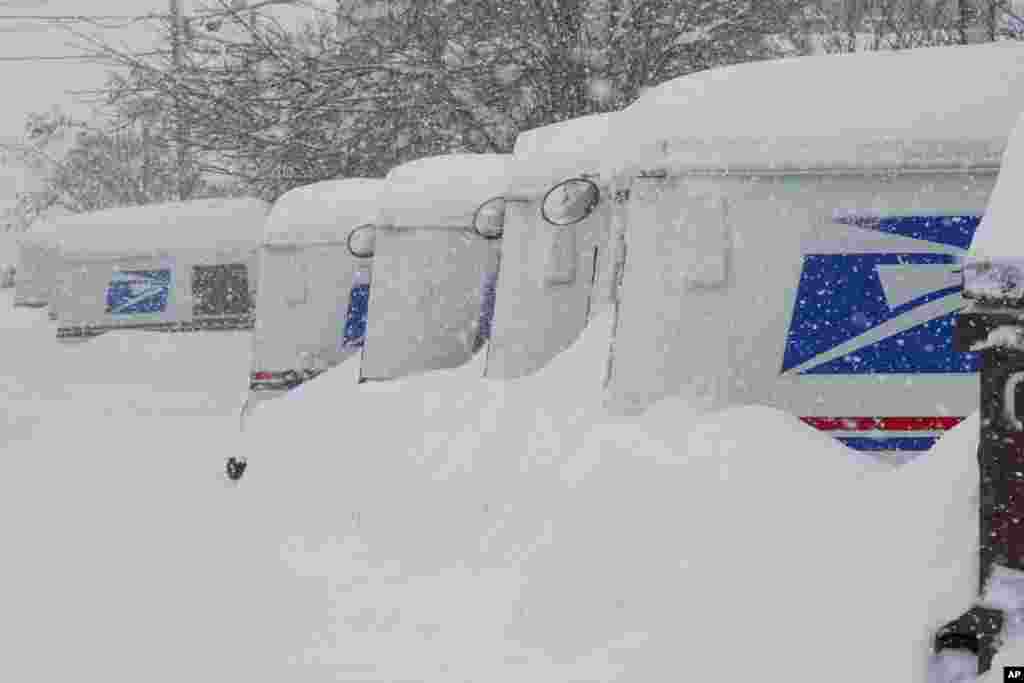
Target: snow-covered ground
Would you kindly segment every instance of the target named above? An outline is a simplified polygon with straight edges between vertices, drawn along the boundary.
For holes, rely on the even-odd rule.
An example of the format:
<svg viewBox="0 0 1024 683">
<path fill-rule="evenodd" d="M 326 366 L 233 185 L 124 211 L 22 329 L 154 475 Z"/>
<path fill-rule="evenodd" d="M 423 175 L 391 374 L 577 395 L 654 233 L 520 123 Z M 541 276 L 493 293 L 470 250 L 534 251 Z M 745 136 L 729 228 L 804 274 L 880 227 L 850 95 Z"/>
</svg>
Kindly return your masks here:
<svg viewBox="0 0 1024 683">
<path fill-rule="evenodd" d="M 928 455 L 898 469 L 861 458 L 782 412 L 751 406 L 708 415 L 679 399 L 666 399 L 638 418 L 615 418 L 603 410 L 600 390 L 610 321 L 602 315 L 571 349 L 534 377 L 508 382 L 480 380 L 481 363 L 393 382 L 356 385 L 357 358 L 252 413 L 240 433 L 237 412 L 248 374 L 248 334 L 112 333 L 78 345 L 59 345 L 45 311 L 11 309 L 8 291 L 0 292 L 0 347 L 3 556 L 0 586 L 1 681 L 486 681 L 730 681 L 747 675 L 782 681 L 922 681 L 931 631 L 966 608 L 974 589 L 976 537 L 976 415 L 949 433 Z M 219 476 L 225 456 L 249 455 L 249 470 L 236 486 Z M 1002 664 L 1024 664 L 1024 647 L 1001 654 L 988 680 L 1001 680 Z"/>
</svg>

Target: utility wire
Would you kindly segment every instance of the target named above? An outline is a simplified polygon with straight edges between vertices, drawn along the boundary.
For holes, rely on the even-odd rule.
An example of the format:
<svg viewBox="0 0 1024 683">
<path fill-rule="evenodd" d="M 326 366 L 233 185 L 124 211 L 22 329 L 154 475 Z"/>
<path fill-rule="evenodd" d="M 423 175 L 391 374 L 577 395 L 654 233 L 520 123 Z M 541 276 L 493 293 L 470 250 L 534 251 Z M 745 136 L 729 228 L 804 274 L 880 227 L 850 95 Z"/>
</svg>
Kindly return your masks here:
<svg viewBox="0 0 1024 683">
<path fill-rule="evenodd" d="M 0 15 L 0 20 L 52 21 L 59 22 L 73 22 L 71 23 L 98 21 L 111 21 L 115 20 L 132 21 L 152 19 L 164 19 L 170 15 L 154 13 L 155 14 L 137 15 Z"/>
<path fill-rule="evenodd" d="M 53 24 L 95 23 L 102 21 L 123 21 L 130 22 L 119 27 L 104 27 L 108 28 L 120 28 L 137 22 L 156 20 L 170 20 L 172 15 L 165 13 L 152 13 L 140 15 L 0 15 L 0 21 L 34 21 Z M 242 10 L 228 9 L 220 10 L 202 9 L 194 11 L 190 16 L 182 18 L 186 21 L 195 20 L 206 20 L 217 17 L 235 14 L 241 11 L 253 11 L 266 7 L 278 5 L 299 6 L 332 15 L 332 11 L 318 6 L 308 0 L 263 0 L 252 7 Z M 90 54 L 77 54 L 73 55 L 28 55 L 0 56 L 0 62 L 27 62 L 100 61 L 113 58 Z M 170 53 L 170 51 L 151 51 L 132 54 L 131 57 L 153 56 Z"/>
<path fill-rule="evenodd" d="M 54 56 L 40 55 L 8 56 L 0 56 L 0 62 L 15 62 L 56 61 L 99 61 L 116 59 L 114 57 L 95 54 L 90 54 L 85 53 L 76 55 L 52 55 Z M 131 54 L 132 57 L 154 56 L 170 53 L 166 50 L 158 50 Z"/>
<path fill-rule="evenodd" d="M 0 15 L 0 21 L 15 20 L 70 23 L 88 23 L 96 21 L 126 21 L 167 20 L 173 17 L 168 13 L 149 13 L 140 15 L 27 15 L 6 14 Z M 192 11 L 187 19 L 204 19 L 220 16 L 224 16 L 262 9 L 267 7 L 292 5 L 302 7 L 322 13 L 333 15 L 334 10 L 319 6 L 307 0 L 294 0 L 276 1 L 272 0 L 268 2 L 260 2 L 252 7 L 240 9 L 227 8 L 223 9 L 198 8 Z"/>
<path fill-rule="evenodd" d="M 156 12 L 139 15 L 38 15 L 0 14 L 0 20 L 64 21 L 71 22 L 83 22 L 107 20 L 131 20 L 170 19 L 172 14 Z M 318 6 L 314 3 L 302 0 L 272 1 L 262 2 L 254 6 L 240 9 L 227 8 L 223 9 L 197 8 L 190 12 L 191 18 L 206 18 L 214 16 L 222 16 L 245 13 L 276 6 L 296 6 L 330 14 L 334 14 L 334 10 Z"/>
</svg>

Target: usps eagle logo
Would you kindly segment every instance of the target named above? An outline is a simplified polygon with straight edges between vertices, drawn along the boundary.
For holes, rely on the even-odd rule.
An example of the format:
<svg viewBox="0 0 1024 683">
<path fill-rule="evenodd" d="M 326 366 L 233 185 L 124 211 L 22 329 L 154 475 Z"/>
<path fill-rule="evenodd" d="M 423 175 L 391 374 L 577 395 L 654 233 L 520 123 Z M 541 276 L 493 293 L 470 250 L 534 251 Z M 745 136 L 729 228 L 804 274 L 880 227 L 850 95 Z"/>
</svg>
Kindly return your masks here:
<svg viewBox="0 0 1024 683">
<path fill-rule="evenodd" d="M 167 306 L 170 289 L 171 271 L 167 269 L 136 270 L 114 272 L 106 293 L 106 314 L 123 315 L 165 312 Z"/>
<path fill-rule="evenodd" d="M 341 345 L 342 349 L 362 347 L 365 341 L 367 327 L 370 286 L 369 282 L 362 282 L 353 286 L 350 293 L 349 302 L 343 332 Z"/>
<path fill-rule="evenodd" d="M 964 304 L 958 255 L 968 248 L 982 217 L 970 215 L 946 216 L 909 216 L 888 218 L 864 216 L 837 216 L 836 222 L 950 247 L 949 253 L 928 252 L 805 254 L 781 369 L 783 374 L 815 374 L 852 375 L 898 373 L 971 373 L 979 371 L 978 354 L 957 352 L 953 347 L 953 328 L 956 313 Z"/>
</svg>

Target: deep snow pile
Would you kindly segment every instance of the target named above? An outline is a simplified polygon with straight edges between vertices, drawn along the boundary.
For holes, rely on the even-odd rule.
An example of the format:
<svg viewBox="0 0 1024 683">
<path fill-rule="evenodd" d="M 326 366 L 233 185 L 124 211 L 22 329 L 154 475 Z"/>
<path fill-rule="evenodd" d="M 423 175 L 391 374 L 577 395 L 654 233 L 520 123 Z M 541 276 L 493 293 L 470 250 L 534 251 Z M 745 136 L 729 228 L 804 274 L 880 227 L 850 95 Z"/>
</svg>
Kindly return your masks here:
<svg viewBox="0 0 1024 683">
<path fill-rule="evenodd" d="M 224 486 L 217 473 L 223 459 L 222 445 L 238 433 L 236 414 L 248 371 L 248 334 L 165 335 L 134 332 L 112 333 L 82 344 L 60 345 L 44 309 L 11 309 L 11 293 L 0 293 L 0 517 L 3 521 L 3 563 L 0 599 L 5 616 L 0 620 L 0 680 L 30 683 L 83 679 L 126 683 L 130 681 L 241 680 L 230 673 L 233 657 L 225 649 L 225 635 L 238 629 L 230 600 L 243 598 L 230 591 L 232 526 Z"/>
<path fill-rule="evenodd" d="M 254 412 L 240 437 L 232 404 L 247 373 L 246 335 L 115 333 L 75 346 L 59 346 L 42 312 L 11 310 L 0 301 L 5 341 L 16 339 L 18 358 L 2 358 L 7 412 L 35 410 L 40 423 L 29 439 L 0 441 L 5 458 L 0 497 L 5 527 L 1 680 L 45 681 L 100 677 L 106 681 L 608 681 L 731 680 L 742 665 L 787 681 L 840 680 L 922 681 L 927 642 L 933 629 L 965 608 L 973 591 L 976 519 L 975 417 L 949 433 L 928 456 L 895 471 L 855 455 L 789 416 L 770 409 L 745 408 L 707 415 L 677 399 L 663 400 L 640 418 L 614 419 L 599 404 L 609 320 L 601 316 L 575 345 L 535 377 L 505 383 L 479 380 L 480 364 L 389 383 L 357 385 L 353 360 Z M 237 487 L 216 475 L 225 455 L 248 453 L 251 467 Z"/>
<path fill-rule="evenodd" d="M 858 457 L 774 409 L 744 408 L 704 417 L 678 399 L 665 400 L 637 420 L 614 419 L 600 408 L 601 359 L 607 343 L 607 318 L 590 327 L 578 344 L 533 378 L 504 383 L 479 381 L 479 364 L 393 383 L 357 386 L 351 362 L 255 412 L 247 429 L 252 465 L 237 493 L 245 519 L 281 544 L 282 560 L 299 577 L 277 590 L 263 590 L 250 616 L 280 606 L 294 590 L 305 596 L 309 632 L 294 631 L 274 645 L 309 666 L 288 674 L 291 680 L 587 680 L 727 680 L 739 662 L 796 681 L 814 681 L 843 661 L 841 680 L 923 680 L 927 645 L 933 628 L 959 613 L 972 597 L 976 517 L 969 493 L 976 478 L 972 455 L 974 419 L 944 439 L 931 456 L 897 471 Z"/>
</svg>

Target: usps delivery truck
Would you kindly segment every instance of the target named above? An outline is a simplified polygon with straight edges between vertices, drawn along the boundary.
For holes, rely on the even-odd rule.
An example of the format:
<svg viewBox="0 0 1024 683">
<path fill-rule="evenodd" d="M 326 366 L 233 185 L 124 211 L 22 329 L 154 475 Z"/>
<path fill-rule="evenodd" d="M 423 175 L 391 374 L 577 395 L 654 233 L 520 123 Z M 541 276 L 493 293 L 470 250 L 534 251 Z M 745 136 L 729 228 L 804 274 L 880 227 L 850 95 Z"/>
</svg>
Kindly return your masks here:
<svg viewBox="0 0 1024 683">
<path fill-rule="evenodd" d="M 15 273 L 15 292 L 13 302 L 14 306 L 32 307 L 36 308 L 46 306 L 50 299 L 54 278 L 51 262 L 51 252 L 56 249 L 57 239 L 57 226 L 51 216 L 37 218 L 26 231 L 18 236 L 18 257 Z"/>
<path fill-rule="evenodd" d="M 384 180 L 353 178 L 316 183 L 291 190 L 275 201 L 266 222 L 261 257 L 259 290 L 261 294 L 253 338 L 250 383 L 250 400 L 275 397 L 335 366 L 360 351 L 365 338 L 374 236 L 372 225 Z"/>
<path fill-rule="evenodd" d="M 361 356 L 360 381 L 385 380 L 433 370 L 459 367 L 484 346 L 489 335 L 500 254 L 500 239 L 474 231 L 474 218 L 480 205 L 499 194 L 511 171 L 511 154 L 455 154 L 420 159 L 392 169 L 380 197 L 380 208 L 375 222 L 374 273 L 370 295 L 366 339 Z"/>
<path fill-rule="evenodd" d="M 478 230 L 487 230 L 486 221 L 500 217 L 502 266 L 498 276 L 496 311 L 487 352 L 485 376 L 498 379 L 516 378 L 533 373 L 574 342 L 591 316 L 606 301 L 613 260 L 609 250 L 615 203 L 598 201 L 608 186 L 608 178 L 600 173 L 613 114 L 590 115 L 519 133 L 513 151 L 513 174 L 505 191 L 478 212 Z M 567 178 L 573 179 L 552 189 L 552 184 Z"/>
<path fill-rule="evenodd" d="M 60 261 L 59 248 L 62 217 L 75 215 L 63 207 L 53 206 L 43 212 L 35 218 L 27 230 L 17 235 L 18 255 L 14 279 L 15 293 L 14 306 L 42 307 L 53 303 L 57 269 Z"/>
<path fill-rule="evenodd" d="M 960 264 L 986 207 L 1009 133 L 1024 105 L 1024 46 L 1015 42 L 769 61 L 716 69 L 676 79 L 656 87 L 614 117 L 606 164 L 624 205 L 622 271 L 607 380 L 608 401 L 613 409 L 635 413 L 665 396 L 680 394 L 714 407 L 735 404 L 762 404 L 782 408 L 854 448 L 895 453 L 922 451 L 979 406 L 978 357 L 952 348 L 954 313 L 963 306 Z"/>
<path fill-rule="evenodd" d="M 179 331 L 252 329 L 254 318 L 259 249 L 269 204 L 259 199 L 246 198 L 198 200 L 112 209 L 63 218 L 55 301 L 58 315 L 58 339 L 67 341 L 87 339 L 111 330 L 132 329 Z"/>
<path fill-rule="evenodd" d="M 10 230 L 0 232 L 0 289 L 13 288 L 15 284 L 14 280 L 16 269 L 18 245 L 18 235 L 20 234 Z"/>
</svg>

